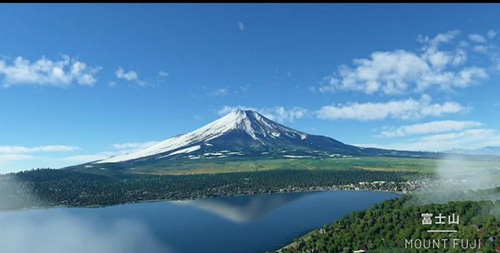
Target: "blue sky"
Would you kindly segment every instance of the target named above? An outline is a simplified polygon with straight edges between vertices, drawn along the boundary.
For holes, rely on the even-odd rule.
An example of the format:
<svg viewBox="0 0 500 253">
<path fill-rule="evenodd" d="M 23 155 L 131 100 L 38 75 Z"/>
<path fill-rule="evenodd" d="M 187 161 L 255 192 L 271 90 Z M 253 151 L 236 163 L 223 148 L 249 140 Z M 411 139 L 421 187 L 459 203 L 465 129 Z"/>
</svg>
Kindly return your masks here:
<svg viewBox="0 0 500 253">
<path fill-rule="evenodd" d="M 309 5 L 299 4 L 229 4 L 139 4 L 43 5 L 13 4 L 0 6 L 0 113 L 0 173 L 40 167 L 58 167 L 80 163 L 141 148 L 174 135 L 194 130 L 235 108 L 252 108 L 277 121 L 308 133 L 326 135 L 347 143 L 376 147 L 421 150 L 445 150 L 453 148 L 476 148 L 489 145 L 500 145 L 499 95 L 500 65 L 500 5 L 348 4 Z"/>
</svg>

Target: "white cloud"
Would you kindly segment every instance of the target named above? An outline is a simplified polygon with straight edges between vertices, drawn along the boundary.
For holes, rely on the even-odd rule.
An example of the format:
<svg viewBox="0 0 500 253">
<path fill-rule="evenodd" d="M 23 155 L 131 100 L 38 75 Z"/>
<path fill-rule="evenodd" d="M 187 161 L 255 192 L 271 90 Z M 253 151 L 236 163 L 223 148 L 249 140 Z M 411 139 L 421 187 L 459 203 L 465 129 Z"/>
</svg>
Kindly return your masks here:
<svg viewBox="0 0 500 253">
<path fill-rule="evenodd" d="M 138 73 L 133 70 L 126 71 L 121 67 L 120 67 L 116 70 L 115 74 L 117 78 L 122 79 L 129 81 L 133 81 L 138 79 Z"/>
<path fill-rule="evenodd" d="M 493 30 L 489 30 L 491 31 L 488 31 L 487 36 L 489 39 L 492 39 L 496 37 L 497 33 L 497 32 Z"/>
<path fill-rule="evenodd" d="M 392 130 L 385 130 L 381 132 L 380 136 L 387 137 L 400 137 L 408 135 L 419 134 L 439 133 L 455 131 L 473 127 L 477 127 L 483 125 L 479 122 L 475 121 L 462 121 L 446 120 L 441 121 L 435 121 L 423 123 L 401 126 L 396 129 Z"/>
<path fill-rule="evenodd" d="M 473 67 L 468 67 L 470 68 L 465 68 L 456 74 L 456 76 L 452 79 L 454 88 L 455 87 L 464 88 L 468 86 L 472 83 L 479 78 L 480 79 L 484 79 L 488 77 L 488 76 L 485 70 L 481 68 Z"/>
<path fill-rule="evenodd" d="M 469 34 L 468 38 L 473 42 L 478 43 L 485 43 L 487 42 L 486 38 L 481 35 L 477 34 Z"/>
<path fill-rule="evenodd" d="M 0 154 L 0 163 L 8 162 L 12 161 L 16 161 L 31 160 L 36 158 L 35 156 L 24 154 Z"/>
<path fill-rule="evenodd" d="M 216 89 L 213 93 L 212 91 L 211 95 L 216 96 L 227 96 L 229 92 L 228 93 L 228 89 L 224 88 L 218 88 L 220 89 Z"/>
<path fill-rule="evenodd" d="M 248 92 L 250 88 L 250 85 L 246 84 L 248 85 L 240 85 L 239 90 L 239 91 L 244 92 Z"/>
<path fill-rule="evenodd" d="M 112 144 L 112 146 L 113 148 L 121 150 L 126 149 L 142 149 L 147 148 L 154 145 L 158 143 L 158 141 L 150 141 L 146 142 L 142 142 L 126 143 L 120 143 Z"/>
<path fill-rule="evenodd" d="M 465 140 L 469 141 L 474 140 L 480 140 L 484 139 L 484 136 L 490 136 L 495 133 L 495 131 L 491 129 L 469 129 L 459 132 L 432 135 L 423 137 L 419 140 L 427 142 L 450 141 L 459 141 L 464 142 Z"/>
<path fill-rule="evenodd" d="M 27 147 L 23 146 L 0 146 L 0 164 L 3 164 L 0 167 L 0 173 L 11 171 L 18 171 L 31 168 L 37 167 L 37 166 L 41 167 L 47 161 L 47 157 L 39 155 L 31 155 L 34 153 L 43 153 L 66 152 L 71 152 L 76 151 L 80 149 L 79 147 L 62 145 L 48 145 L 44 146 Z M 16 168 L 16 164 L 26 163 L 28 160 L 30 164 L 37 163 L 33 166 L 32 165 L 22 168 Z"/>
<path fill-rule="evenodd" d="M 243 23 L 242 22 L 238 22 L 237 25 L 238 25 L 238 29 L 243 32 L 245 31 L 245 27 Z"/>
<path fill-rule="evenodd" d="M 115 150 L 105 151 L 101 152 L 92 154 L 84 154 L 68 156 L 59 159 L 65 162 L 78 163 L 83 163 L 90 162 L 107 158 L 114 156 L 132 152 L 150 147 L 158 143 L 158 141 L 150 141 L 146 142 L 138 142 L 120 143 L 112 144 L 111 147 Z"/>
<path fill-rule="evenodd" d="M 454 56 L 452 61 L 452 65 L 456 66 L 464 64 L 467 60 L 467 53 L 462 49 L 457 49 Z"/>
<path fill-rule="evenodd" d="M 282 106 L 278 106 L 269 108 L 259 108 L 244 106 L 238 105 L 240 106 L 225 106 L 217 112 L 220 115 L 224 115 L 235 110 L 251 110 L 256 111 L 261 114 L 270 119 L 279 122 L 283 122 L 287 121 L 292 122 L 298 119 L 300 119 L 306 116 L 308 112 L 308 110 L 304 108 L 300 107 L 293 107 L 288 109 Z"/>
<path fill-rule="evenodd" d="M 293 122 L 294 120 L 303 118 L 308 112 L 308 110 L 304 108 L 299 107 L 295 107 L 287 109 L 281 106 L 262 110 L 262 114 L 269 118 L 278 122 L 284 122 L 286 121 Z"/>
<path fill-rule="evenodd" d="M 438 34 L 433 38 L 426 36 L 419 35 L 417 39 L 419 42 L 427 44 L 431 47 L 435 48 L 439 46 L 439 44 L 446 43 L 451 41 L 457 37 L 460 33 L 460 31 L 456 30 L 452 30 L 447 32 Z"/>
<path fill-rule="evenodd" d="M 162 71 L 158 71 L 158 76 L 163 77 L 168 77 L 169 76 L 169 72 Z"/>
<path fill-rule="evenodd" d="M 75 161 L 63 160 L 60 156 L 44 154 L 33 154 L 21 153 L 1 154 L 0 152 L 0 174 L 5 173 L 24 171 L 25 170 L 39 168 L 58 168 L 65 167 L 71 165 L 75 165 Z"/>
<path fill-rule="evenodd" d="M 119 67 L 115 72 L 115 74 L 118 79 L 122 79 L 126 81 L 135 83 L 136 84 L 141 87 L 144 87 L 150 83 L 139 79 L 139 76 L 137 72 L 133 70 L 129 70 L 127 71 L 125 70 L 121 67 Z"/>
<path fill-rule="evenodd" d="M 394 100 L 387 102 L 381 102 L 353 103 L 341 105 L 334 105 L 324 106 L 314 113 L 320 119 L 330 120 L 343 119 L 350 119 L 363 121 L 374 120 L 382 120 L 388 118 L 392 118 L 406 120 L 423 118 L 429 116 L 439 116 L 443 114 L 457 113 L 466 109 L 460 104 L 455 102 L 433 103 L 431 97 L 427 95 L 422 95 L 419 101 L 411 98 L 404 100 Z"/>
<path fill-rule="evenodd" d="M 119 154 L 120 153 L 114 152 L 99 152 L 101 153 L 77 155 L 62 157 L 61 160 L 66 162 L 77 163 L 85 163 L 100 160 Z"/>
<path fill-rule="evenodd" d="M 500 146 L 500 135 L 494 129 L 467 129 L 465 130 L 451 133 L 431 135 L 425 136 L 414 140 L 385 144 L 356 144 L 354 145 L 365 147 L 372 147 L 388 149 L 406 150 L 425 151 L 439 151 L 450 150 L 454 148 L 460 148 L 473 149 L 488 146 Z"/>
<path fill-rule="evenodd" d="M 252 107 L 237 105 L 239 106 L 225 106 L 216 113 L 221 116 L 222 116 L 227 114 L 233 111 L 238 110 L 249 110 L 258 111 L 258 109 L 254 107 Z"/>
<path fill-rule="evenodd" d="M 45 152 L 66 152 L 79 150 L 79 148 L 74 146 L 58 145 L 49 145 L 45 146 L 28 147 L 22 146 L 0 146 L 0 153 L 26 153 Z"/>
<path fill-rule="evenodd" d="M 472 51 L 477 52 L 475 53 L 480 53 L 484 54 L 488 53 L 488 46 L 486 45 L 476 45 L 472 47 Z"/>
<path fill-rule="evenodd" d="M 32 85 L 66 87 L 75 83 L 80 85 L 89 86 L 94 85 L 97 81 L 96 74 L 102 69 L 99 67 L 89 67 L 86 63 L 73 59 L 66 55 L 62 55 L 62 60 L 54 61 L 47 58 L 43 57 L 34 62 L 32 62 L 22 57 L 18 57 L 10 64 L 4 60 L 0 60 L 0 78 L 2 78 L 2 83 L 4 87 L 9 87 L 13 85 L 21 85 L 23 84 Z"/>
<path fill-rule="evenodd" d="M 361 91 L 367 94 L 382 93 L 390 95 L 404 94 L 409 91 L 422 92 L 432 87 L 436 87 L 442 90 L 451 90 L 457 88 L 465 88 L 489 76 L 483 68 L 472 66 L 463 66 L 467 60 L 467 54 L 463 46 L 451 51 L 443 51 L 438 48 L 443 44 L 452 42 L 459 35 L 459 31 L 451 31 L 446 33 L 440 34 L 433 38 L 419 36 L 418 41 L 424 44 L 420 52 L 415 52 L 403 50 L 383 51 L 373 52 L 369 58 L 353 59 L 353 66 L 342 65 L 331 75 L 324 78 L 323 83 L 319 88 L 320 92 L 330 92 L 341 90 Z"/>
</svg>

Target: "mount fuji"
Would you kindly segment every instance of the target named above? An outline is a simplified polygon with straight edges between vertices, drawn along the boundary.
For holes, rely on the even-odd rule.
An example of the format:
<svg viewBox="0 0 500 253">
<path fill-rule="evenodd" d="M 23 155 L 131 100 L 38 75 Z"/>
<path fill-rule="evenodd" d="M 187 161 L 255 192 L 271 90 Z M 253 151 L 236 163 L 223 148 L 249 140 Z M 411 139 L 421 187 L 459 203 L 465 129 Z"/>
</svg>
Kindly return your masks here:
<svg viewBox="0 0 500 253">
<path fill-rule="evenodd" d="M 168 168 L 170 164 L 174 164 L 206 161 L 208 159 L 214 159 L 219 162 L 228 159 L 236 159 L 301 158 L 335 157 L 354 156 L 388 156 L 411 157 L 427 157 L 437 155 L 433 153 L 406 151 L 388 150 L 373 148 L 364 148 L 346 144 L 329 137 L 309 134 L 279 124 L 254 111 L 248 110 L 236 110 L 194 131 L 185 134 L 177 135 L 144 149 L 80 165 L 69 167 L 70 168 L 86 168 L 99 167 L 103 169 L 111 168 L 120 169 L 134 169 L 143 167 Z"/>
</svg>

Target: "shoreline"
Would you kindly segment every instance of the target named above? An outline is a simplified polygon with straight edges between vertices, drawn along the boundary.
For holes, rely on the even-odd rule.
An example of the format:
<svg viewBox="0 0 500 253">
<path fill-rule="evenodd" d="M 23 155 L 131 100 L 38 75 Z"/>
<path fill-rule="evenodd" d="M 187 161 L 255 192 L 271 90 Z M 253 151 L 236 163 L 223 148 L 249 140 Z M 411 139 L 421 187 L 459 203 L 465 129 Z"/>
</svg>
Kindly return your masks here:
<svg viewBox="0 0 500 253">
<path fill-rule="evenodd" d="M 120 206 L 125 205 L 150 203 L 169 202 L 183 201 L 205 199 L 212 199 L 228 197 L 249 196 L 267 195 L 276 194 L 280 194 L 301 193 L 299 192 L 308 193 L 318 192 L 339 191 L 355 191 L 378 192 L 383 192 L 392 193 L 400 195 L 409 194 L 402 191 L 379 190 L 377 189 L 342 189 L 334 188 L 332 189 L 309 189 L 289 191 L 263 192 L 262 193 L 232 194 L 216 196 L 204 197 L 187 198 L 177 199 L 161 199 L 143 200 L 123 203 L 107 205 L 96 205 L 74 206 L 61 205 L 45 206 L 39 206 L 29 207 L 17 209 L 12 209 L 0 210 L 0 214 L 3 212 L 26 211 L 33 210 L 39 210 L 63 208 L 102 208 Z M 335 187 L 334 185 L 329 187 Z"/>
</svg>

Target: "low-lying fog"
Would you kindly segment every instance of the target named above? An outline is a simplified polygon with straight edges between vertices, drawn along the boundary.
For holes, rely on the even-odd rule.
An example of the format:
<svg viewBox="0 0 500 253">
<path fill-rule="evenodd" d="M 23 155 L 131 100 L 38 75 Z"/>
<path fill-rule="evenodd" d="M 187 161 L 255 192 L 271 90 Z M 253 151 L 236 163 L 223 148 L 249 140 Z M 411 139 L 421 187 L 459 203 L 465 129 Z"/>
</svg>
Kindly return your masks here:
<svg viewBox="0 0 500 253">
<path fill-rule="evenodd" d="M 500 160 L 491 158 L 487 159 L 470 158 L 470 156 L 456 155 L 449 155 L 440 160 L 436 169 L 436 176 L 439 181 L 438 185 L 433 186 L 417 191 L 416 194 L 422 204 L 431 203 L 441 203 L 450 201 L 473 200 L 491 200 L 495 201 L 500 199 L 500 194 L 487 190 L 500 186 Z"/>
<path fill-rule="evenodd" d="M 17 253 L 94 253 L 128 253 L 145 252 L 145 253 L 173 252 L 156 239 L 145 225 L 138 221 L 127 219 L 108 220 L 104 221 L 87 217 L 79 217 L 71 213 L 70 209 L 60 208 L 55 213 L 30 215 L 38 210 L 0 211 L 0 252 Z M 15 189 L 11 188 L 8 190 L 18 192 L 16 196 L 21 199 L 37 202 L 36 196 L 32 196 L 27 189 Z M 12 200 L 11 195 L 7 192 L 0 192 L 0 205 Z M 0 183 L 7 183 L 6 180 L 16 180 L 11 177 L 4 177 Z"/>
</svg>

